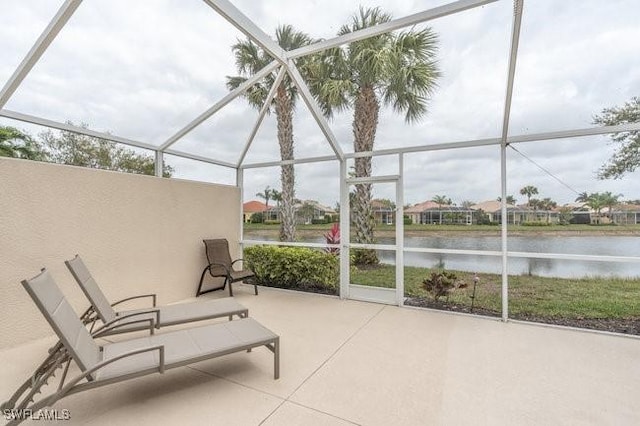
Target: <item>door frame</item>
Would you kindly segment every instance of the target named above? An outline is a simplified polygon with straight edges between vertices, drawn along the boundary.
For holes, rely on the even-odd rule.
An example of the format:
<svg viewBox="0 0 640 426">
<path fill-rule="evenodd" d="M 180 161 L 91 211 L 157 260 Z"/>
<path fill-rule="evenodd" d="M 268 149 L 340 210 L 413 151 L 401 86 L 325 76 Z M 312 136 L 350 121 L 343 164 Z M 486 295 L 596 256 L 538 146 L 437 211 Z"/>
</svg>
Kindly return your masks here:
<svg viewBox="0 0 640 426">
<path fill-rule="evenodd" d="M 343 241 L 341 241 L 341 263 L 340 298 L 403 306 L 404 302 L 404 224 L 403 189 L 402 174 L 353 178 L 347 177 L 346 162 L 341 165 L 341 233 Z M 396 205 L 395 216 L 395 244 L 390 245 L 376 244 L 357 244 L 351 242 L 350 231 L 350 221 L 351 209 L 349 203 L 349 187 L 358 184 L 375 184 L 378 183 L 395 183 L 395 201 Z M 351 248 L 381 249 L 395 251 L 395 289 L 366 286 L 350 283 L 350 265 L 349 260 Z M 399 170 L 402 171 L 402 155 L 399 159 Z"/>
</svg>

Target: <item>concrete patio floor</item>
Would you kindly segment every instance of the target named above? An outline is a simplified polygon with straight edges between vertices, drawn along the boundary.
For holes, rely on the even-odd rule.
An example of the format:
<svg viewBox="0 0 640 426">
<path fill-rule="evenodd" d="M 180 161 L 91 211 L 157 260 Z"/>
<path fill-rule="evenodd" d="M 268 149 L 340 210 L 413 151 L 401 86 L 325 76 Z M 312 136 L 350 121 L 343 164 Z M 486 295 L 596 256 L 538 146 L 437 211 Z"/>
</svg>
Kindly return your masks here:
<svg viewBox="0 0 640 426">
<path fill-rule="evenodd" d="M 265 348 L 219 358 L 70 396 L 56 403 L 53 409 L 68 409 L 72 419 L 58 424 L 107 425 L 351 425 L 577 425 L 640 425 L 640 339 L 516 323 L 437 312 L 341 300 L 336 298 L 261 288 L 259 297 L 253 296 L 253 287 L 241 285 L 235 293 L 253 317 L 282 337 L 281 379 L 273 381 L 273 355 Z M 0 352 L 0 400 L 5 400 L 42 360 L 54 338 L 47 338 Z M 221 297 L 221 293 L 203 297 Z"/>
</svg>

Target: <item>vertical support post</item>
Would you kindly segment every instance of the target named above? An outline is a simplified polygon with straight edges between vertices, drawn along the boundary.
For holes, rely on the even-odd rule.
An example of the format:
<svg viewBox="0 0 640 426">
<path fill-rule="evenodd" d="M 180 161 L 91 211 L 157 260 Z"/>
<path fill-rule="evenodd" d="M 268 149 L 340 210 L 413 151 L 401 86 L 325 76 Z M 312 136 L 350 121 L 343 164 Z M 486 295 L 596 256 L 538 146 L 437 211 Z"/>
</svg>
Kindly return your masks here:
<svg viewBox="0 0 640 426">
<path fill-rule="evenodd" d="M 404 165 L 403 163 L 404 157 L 403 153 L 399 153 L 398 157 L 399 169 L 399 178 L 396 182 L 396 220 L 395 222 L 396 228 L 396 297 L 398 306 L 404 306 L 404 194 L 403 192 L 404 188 L 403 183 Z"/>
<path fill-rule="evenodd" d="M 502 274 L 502 321 L 508 321 L 508 275 L 507 226 L 508 220 L 506 203 L 507 191 L 506 152 L 508 131 L 515 73 L 523 8 L 524 0 L 514 0 L 514 12 L 512 24 L 512 31 L 506 91 L 501 140 L 501 195 L 502 199 L 501 204 Z"/>
<path fill-rule="evenodd" d="M 159 177 L 163 177 L 164 163 L 163 152 L 159 150 L 155 151 L 155 176 Z"/>
<path fill-rule="evenodd" d="M 340 299 L 346 299 L 349 295 L 350 271 L 350 216 L 349 193 L 349 187 L 347 183 L 347 158 L 340 158 L 340 232 L 341 238 L 340 261 Z"/>
<path fill-rule="evenodd" d="M 239 191 L 240 215 L 240 222 L 238 240 L 240 245 L 241 253 L 243 253 L 244 245 L 243 246 L 244 231 L 244 227 L 243 196 L 243 187 L 244 169 L 240 167 L 236 169 L 236 186 L 238 187 Z"/>
<path fill-rule="evenodd" d="M 506 199 L 507 195 L 506 151 L 507 147 L 506 143 L 503 141 L 500 148 L 501 152 L 501 230 L 502 274 L 502 293 L 501 297 L 502 303 L 502 320 L 507 322 L 508 318 L 508 263 L 507 240 L 507 224 L 508 220 Z"/>
</svg>

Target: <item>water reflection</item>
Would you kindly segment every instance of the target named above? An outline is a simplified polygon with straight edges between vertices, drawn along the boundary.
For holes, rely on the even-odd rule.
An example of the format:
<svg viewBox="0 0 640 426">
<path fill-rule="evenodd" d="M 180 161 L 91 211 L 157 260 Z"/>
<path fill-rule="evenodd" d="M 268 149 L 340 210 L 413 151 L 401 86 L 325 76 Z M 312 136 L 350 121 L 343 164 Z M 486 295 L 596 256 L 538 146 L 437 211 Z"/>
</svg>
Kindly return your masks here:
<svg viewBox="0 0 640 426">
<path fill-rule="evenodd" d="M 545 236 L 533 235 L 508 237 L 508 250 L 514 252 L 532 252 L 616 256 L 640 256 L 640 238 L 632 236 L 585 236 L 581 237 L 561 236 Z M 599 262 L 555 259 L 517 258 L 510 258 L 508 262 L 508 274 L 517 274 L 569 278 L 579 278 L 587 276 L 610 276 L 640 278 L 640 263 Z M 501 273 L 501 257 L 466 255 L 458 255 L 435 253 L 420 253 L 404 252 L 405 266 L 426 267 L 437 267 L 472 272 Z M 469 250 L 500 251 L 501 241 L 500 236 L 452 236 L 405 237 L 405 247 Z M 391 264 L 395 262 L 395 253 L 391 251 L 379 251 L 379 256 L 382 262 Z M 394 244 L 394 238 L 379 238 L 378 244 Z M 301 238 L 301 241 L 323 243 L 324 238 Z M 255 239 L 276 239 L 256 234 Z M 252 238 L 251 233 L 247 231 L 246 238 Z"/>
</svg>

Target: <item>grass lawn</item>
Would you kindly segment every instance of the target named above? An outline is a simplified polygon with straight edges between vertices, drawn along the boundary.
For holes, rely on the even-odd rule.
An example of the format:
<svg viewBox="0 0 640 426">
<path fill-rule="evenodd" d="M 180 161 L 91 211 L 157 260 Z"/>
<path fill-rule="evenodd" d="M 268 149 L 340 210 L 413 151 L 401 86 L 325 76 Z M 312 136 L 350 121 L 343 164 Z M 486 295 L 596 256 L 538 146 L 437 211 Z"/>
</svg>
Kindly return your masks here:
<svg viewBox="0 0 640 426">
<path fill-rule="evenodd" d="M 521 275 L 509 277 L 509 315 L 523 314 L 549 318 L 572 318 L 576 319 L 595 318 L 640 318 L 640 279 L 594 278 L 571 279 L 551 278 Z M 475 307 L 501 313 L 501 276 L 496 274 L 478 274 L 479 280 L 476 291 Z M 395 266 L 382 265 L 374 269 L 360 270 L 354 267 L 351 274 L 351 283 L 385 287 L 391 287 L 395 279 Z M 405 267 L 405 294 L 409 297 L 431 298 L 422 287 L 422 282 L 432 270 L 427 268 Z M 471 306 L 473 287 L 473 273 L 463 272 L 455 272 L 459 280 L 467 284 L 466 288 L 456 289 L 451 292 L 448 303 L 461 306 Z"/>
</svg>

